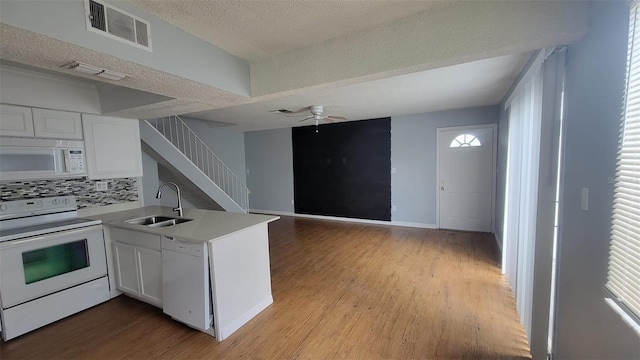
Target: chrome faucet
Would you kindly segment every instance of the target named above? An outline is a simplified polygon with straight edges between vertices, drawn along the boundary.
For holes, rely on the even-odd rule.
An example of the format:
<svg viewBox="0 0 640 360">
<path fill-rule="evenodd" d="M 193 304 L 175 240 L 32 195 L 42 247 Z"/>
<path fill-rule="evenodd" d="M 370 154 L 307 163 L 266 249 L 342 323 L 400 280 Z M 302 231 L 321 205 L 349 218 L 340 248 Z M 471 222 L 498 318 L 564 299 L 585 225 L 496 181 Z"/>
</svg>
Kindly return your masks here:
<svg viewBox="0 0 640 360">
<path fill-rule="evenodd" d="M 163 182 L 159 187 L 157 191 L 156 198 L 160 199 L 162 194 L 161 193 L 162 188 L 166 185 L 172 185 L 176 188 L 177 194 L 177 207 L 172 209 L 174 211 L 178 211 L 179 216 L 182 217 L 183 215 L 183 210 L 182 206 L 181 201 L 180 189 L 176 183 L 172 182 Z"/>
</svg>

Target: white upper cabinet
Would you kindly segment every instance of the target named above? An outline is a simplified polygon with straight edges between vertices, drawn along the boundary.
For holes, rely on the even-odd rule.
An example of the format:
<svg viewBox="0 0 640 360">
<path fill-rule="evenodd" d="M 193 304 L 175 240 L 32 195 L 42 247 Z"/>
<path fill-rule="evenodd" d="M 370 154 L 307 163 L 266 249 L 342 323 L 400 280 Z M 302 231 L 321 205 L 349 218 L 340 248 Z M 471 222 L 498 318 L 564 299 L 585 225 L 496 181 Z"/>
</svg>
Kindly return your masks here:
<svg viewBox="0 0 640 360">
<path fill-rule="evenodd" d="M 123 178 L 128 177 L 139 177 L 143 175 L 141 149 L 138 120 L 113 117 L 83 114 L 82 119 L 88 176 L 89 179 Z"/>
<path fill-rule="evenodd" d="M 55 110 L 33 108 L 33 120 L 36 137 L 44 138 L 67 139 L 71 139 L 82 140 L 83 138 L 81 118 L 80 114 L 71 112 Z"/>
<path fill-rule="evenodd" d="M 31 108 L 27 107 L 0 104 L 0 136 L 9 136 L 34 137 L 34 129 Z"/>
<path fill-rule="evenodd" d="M 13 105 L 0 104 L 0 136 L 31 137 L 61 139 L 83 140 L 81 114 L 73 112 L 17 106 Z"/>
</svg>

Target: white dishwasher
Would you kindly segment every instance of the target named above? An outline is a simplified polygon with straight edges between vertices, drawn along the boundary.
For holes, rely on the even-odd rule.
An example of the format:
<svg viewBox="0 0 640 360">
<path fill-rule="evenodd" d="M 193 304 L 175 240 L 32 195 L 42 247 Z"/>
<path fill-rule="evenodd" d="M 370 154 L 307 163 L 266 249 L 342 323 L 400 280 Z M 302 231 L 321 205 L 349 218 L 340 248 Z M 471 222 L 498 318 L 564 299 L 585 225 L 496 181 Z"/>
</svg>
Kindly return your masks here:
<svg viewBox="0 0 640 360">
<path fill-rule="evenodd" d="M 162 261 L 163 311 L 174 319 L 200 330 L 213 335 L 213 322 L 209 276 L 208 252 L 206 243 L 194 243 L 163 236 L 161 240 Z"/>
</svg>

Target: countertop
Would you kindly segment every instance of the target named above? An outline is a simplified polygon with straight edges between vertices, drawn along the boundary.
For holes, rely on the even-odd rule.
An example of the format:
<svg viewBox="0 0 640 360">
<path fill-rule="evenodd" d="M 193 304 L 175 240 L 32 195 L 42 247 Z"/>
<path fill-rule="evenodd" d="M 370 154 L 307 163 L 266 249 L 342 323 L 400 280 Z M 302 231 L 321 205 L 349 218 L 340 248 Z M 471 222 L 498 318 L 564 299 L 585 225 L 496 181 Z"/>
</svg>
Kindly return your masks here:
<svg viewBox="0 0 640 360">
<path fill-rule="evenodd" d="M 197 209 L 184 209 L 183 218 L 194 219 L 191 221 L 167 227 L 156 228 L 143 225 L 127 224 L 125 220 L 157 215 L 178 217 L 171 207 L 150 206 L 131 210 L 112 212 L 103 214 L 87 216 L 84 218 L 101 220 L 104 225 L 125 229 L 179 238 L 193 242 L 208 242 L 260 224 L 278 220 L 278 216 L 233 213 L 221 211 Z"/>
</svg>

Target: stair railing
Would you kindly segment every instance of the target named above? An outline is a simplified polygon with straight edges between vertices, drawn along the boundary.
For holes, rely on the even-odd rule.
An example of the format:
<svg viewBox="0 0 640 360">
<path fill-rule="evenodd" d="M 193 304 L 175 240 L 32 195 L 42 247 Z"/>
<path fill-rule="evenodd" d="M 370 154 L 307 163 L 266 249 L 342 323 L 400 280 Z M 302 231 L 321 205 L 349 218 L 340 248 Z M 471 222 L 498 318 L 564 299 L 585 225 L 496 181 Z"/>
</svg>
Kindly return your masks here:
<svg viewBox="0 0 640 360">
<path fill-rule="evenodd" d="M 179 116 L 171 116 L 148 120 L 145 121 L 152 126 L 184 155 L 223 191 L 232 199 L 247 213 L 249 209 L 249 191 L 247 187 L 214 153 L 184 122 Z"/>
</svg>

